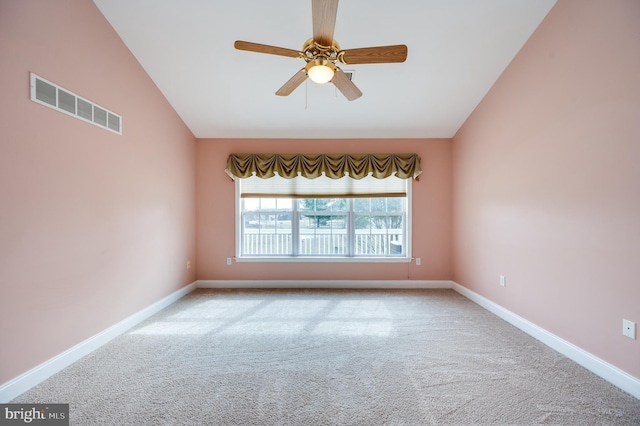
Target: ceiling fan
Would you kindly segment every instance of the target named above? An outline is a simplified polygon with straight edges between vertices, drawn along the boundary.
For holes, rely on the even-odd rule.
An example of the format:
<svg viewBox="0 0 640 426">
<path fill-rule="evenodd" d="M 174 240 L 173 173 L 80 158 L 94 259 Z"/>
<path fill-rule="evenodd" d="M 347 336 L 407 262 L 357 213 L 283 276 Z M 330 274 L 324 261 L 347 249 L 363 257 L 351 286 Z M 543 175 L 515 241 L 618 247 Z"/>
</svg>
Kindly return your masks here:
<svg viewBox="0 0 640 426">
<path fill-rule="evenodd" d="M 309 77 L 313 81 L 320 84 L 332 82 L 348 100 L 352 101 L 360 97 L 362 93 L 350 79 L 336 64 L 348 64 L 398 63 L 406 60 L 408 50 L 406 45 L 397 45 L 341 50 L 340 46 L 333 38 L 338 6 L 338 0 L 312 0 L 313 37 L 304 43 L 301 51 L 273 46 L 237 40 L 234 44 L 235 49 L 302 59 L 306 62 L 306 66 L 299 71 L 275 93 L 280 96 L 287 96 Z"/>
</svg>

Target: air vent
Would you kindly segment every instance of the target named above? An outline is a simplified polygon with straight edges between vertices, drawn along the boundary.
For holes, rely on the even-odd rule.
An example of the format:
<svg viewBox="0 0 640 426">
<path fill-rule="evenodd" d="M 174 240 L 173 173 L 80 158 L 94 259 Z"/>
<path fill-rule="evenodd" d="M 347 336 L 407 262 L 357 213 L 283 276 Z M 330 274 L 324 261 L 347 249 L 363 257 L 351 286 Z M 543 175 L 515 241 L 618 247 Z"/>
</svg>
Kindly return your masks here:
<svg viewBox="0 0 640 426">
<path fill-rule="evenodd" d="M 121 126 L 122 120 L 121 116 L 112 112 L 65 89 L 32 73 L 30 77 L 31 87 L 31 100 L 77 118 L 118 134 L 122 135 L 122 130 Z"/>
<path fill-rule="evenodd" d="M 352 70 L 343 70 L 344 74 L 350 79 L 348 80 L 353 80 L 354 71 Z"/>
</svg>

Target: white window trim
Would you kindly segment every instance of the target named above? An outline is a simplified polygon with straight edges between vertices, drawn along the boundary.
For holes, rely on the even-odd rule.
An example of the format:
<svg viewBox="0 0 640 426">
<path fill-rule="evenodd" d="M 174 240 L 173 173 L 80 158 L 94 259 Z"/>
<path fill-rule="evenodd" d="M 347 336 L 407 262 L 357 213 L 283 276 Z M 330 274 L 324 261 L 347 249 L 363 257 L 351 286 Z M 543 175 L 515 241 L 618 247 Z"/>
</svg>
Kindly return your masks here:
<svg viewBox="0 0 640 426">
<path fill-rule="evenodd" d="M 378 256 L 374 257 L 359 256 L 357 257 L 347 257 L 333 256 L 329 257 L 315 256 L 249 256 L 241 254 L 241 237 L 242 223 L 240 179 L 235 179 L 235 186 L 235 262 L 257 262 L 275 263 L 279 262 L 292 263 L 321 263 L 325 262 L 338 263 L 408 263 L 412 261 L 412 181 L 408 182 L 406 198 L 407 199 L 406 224 L 406 251 L 404 256 L 382 257 Z"/>
</svg>

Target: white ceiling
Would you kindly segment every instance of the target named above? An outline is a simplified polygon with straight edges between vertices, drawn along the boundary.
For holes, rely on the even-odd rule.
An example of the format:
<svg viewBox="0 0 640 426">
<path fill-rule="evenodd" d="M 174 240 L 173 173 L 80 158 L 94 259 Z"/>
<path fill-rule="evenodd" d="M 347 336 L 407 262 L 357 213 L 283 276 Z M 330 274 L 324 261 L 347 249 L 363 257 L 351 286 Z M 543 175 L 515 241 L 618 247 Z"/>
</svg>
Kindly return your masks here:
<svg viewBox="0 0 640 426">
<path fill-rule="evenodd" d="M 346 0 L 340 1 L 334 36 L 343 49 L 399 44 L 408 45 L 408 57 L 405 63 L 340 66 L 354 72 L 353 81 L 364 94 L 350 103 L 330 84 L 303 83 L 288 97 L 275 96 L 275 92 L 304 65 L 304 60 L 236 50 L 232 46 L 236 39 L 299 50 L 312 33 L 311 0 L 93 0 L 195 136 L 199 138 L 403 138 L 452 137 L 477 105 L 552 7 L 556 0 Z"/>
</svg>

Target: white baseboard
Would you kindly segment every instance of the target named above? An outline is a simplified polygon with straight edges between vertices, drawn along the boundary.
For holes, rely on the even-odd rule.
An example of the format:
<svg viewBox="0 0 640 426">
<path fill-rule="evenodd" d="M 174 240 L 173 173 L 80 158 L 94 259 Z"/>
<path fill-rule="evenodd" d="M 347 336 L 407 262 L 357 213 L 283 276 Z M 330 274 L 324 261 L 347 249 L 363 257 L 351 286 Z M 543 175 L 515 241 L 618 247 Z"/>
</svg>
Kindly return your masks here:
<svg viewBox="0 0 640 426">
<path fill-rule="evenodd" d="M 623 390 L 640 399 L 640 379 L 634 377 L 603 360 L 525 319 L 459 284 L 452 282 L 451 288 L 457 292 L 501 318 L 560 353 L 604 379 Z"/>
<path fill-rule="evenodd" d="M 273 289 L 300 288 L 339 289 L 450 289 L 453 282 L 446 280 L 340 280 L 200 280 L 196 282 L 197 288 L 226 288 L 230 289 L 247 288 L 258 288 L 262 289 L 269 288 Z"/>
<path fill-rule="evenodd" d="M 0 403 L 6 403 L 41 382 L 163 309 L 197 288 L 295 288 L 360 289 L 452 289 L 560 353 L 637 398 L 640 399 L 640 380 L 628 374 L 603 360 L 560 338 L 497 304 L 454 282 L 446 280 L 439 281 L 434 280 L 303 280 L 199 280 L 184 287 L 161 300 L 140 311 L 8 382 L 0 385 Z"/>
<path fill-rule="evenodd" d="M 80 359 L 133 327 L 176 301 L 196 288 L 195 282 L 184 287 L 168 296 L 95 335 L 83 341 L 62 353 L 37 366 L 23 374 L 5 383 L 0 386 L 0 403 L 6 403 Z"/>
</svg>

